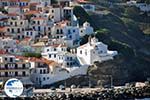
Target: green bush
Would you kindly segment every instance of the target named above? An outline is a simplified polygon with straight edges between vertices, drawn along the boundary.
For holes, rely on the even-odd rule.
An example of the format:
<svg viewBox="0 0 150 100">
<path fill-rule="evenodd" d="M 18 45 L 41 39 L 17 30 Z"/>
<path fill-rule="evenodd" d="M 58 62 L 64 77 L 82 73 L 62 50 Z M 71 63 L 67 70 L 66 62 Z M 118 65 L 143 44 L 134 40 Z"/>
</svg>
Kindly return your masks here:
<svg viewBox="0 0 150 100">
<path fill-rule="evenodd" d="M 1 8 L 0 7 L 0 12 L 7 14 L 8 13 L 5 9 Z"/>
<path fill-rule="evenodd" d="M 96 35 L 95 35 L 97 39 L 98 37 L 99 41 L 103 41 L 104 43 L 105 40 L 109 38 L 109 33 L 110 33 L 109 29 L 103 28 L 100 29 L 96 31 Z"/>
<path fill-rule="evenodd" d="M 125 10 L 124 15 L 130 18 L 139 18 L 139 12 L 140 12 L 138 8 L 136 7 L 127 7 Z"/>
<path fill-rule="evenodd" d="M 39 53 L 32 53 L 26 52 L 22 54 L 24 55 L 22 56 L 28 57 L 32 57 L 41 58 L 41 54 Z"/>
<path fill-rule="evenodd" d="M 112 40 L 109 44 L 109 48 L 119 51 L 119 54 L 120 52 L 123 56 L 124 54 L 124 57 L 134 57 L 135 54 L 134 51 L 128 44 L 124 43 L 121 42 L 116 40 Z"/>
<path fill-rule="evenodd" d="M 91 19 L 89 15 L 83 8 L 79 6 L 75 6 L 73 10 L 73 11 L 75 15 L 78 19 L 79 23 L 79 25 L 82 25 L 85 21 L 86 23 L 86 21 L 91 23 Z"/>
<path fill-rule="evenodd" d="M 51 4 L 57 4 L 57 0 L 51 0 Z"/>
</svg>

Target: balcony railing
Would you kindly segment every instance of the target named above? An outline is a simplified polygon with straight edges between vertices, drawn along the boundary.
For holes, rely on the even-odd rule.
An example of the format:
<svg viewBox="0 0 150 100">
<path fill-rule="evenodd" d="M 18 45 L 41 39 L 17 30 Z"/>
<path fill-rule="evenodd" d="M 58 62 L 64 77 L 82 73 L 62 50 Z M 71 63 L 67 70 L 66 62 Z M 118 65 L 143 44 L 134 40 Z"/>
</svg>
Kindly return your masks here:
<svg viewBox="0 0 150 100">
<path fill-rule="evenodd" d="M 7 67 L 3 68 L 0 67 L 0 70 L 25 70 L 30 68 L 31 67 L 19 68 L 20 67 L 16 68 L 15 67 L 13 68 L 5 68 Z"/>
</svg>

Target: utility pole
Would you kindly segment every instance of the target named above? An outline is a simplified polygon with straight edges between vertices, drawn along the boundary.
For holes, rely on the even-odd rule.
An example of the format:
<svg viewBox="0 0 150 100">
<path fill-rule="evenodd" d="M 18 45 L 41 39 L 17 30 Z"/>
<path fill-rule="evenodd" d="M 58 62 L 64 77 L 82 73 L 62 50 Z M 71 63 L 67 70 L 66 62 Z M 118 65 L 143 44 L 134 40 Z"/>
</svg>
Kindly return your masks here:
<svg viewBox="0 0 150 100">
<path fill-rule="evenodd" d="M 112 75 L 110 75 L 111 81 L 111 89 L 113 86 L 113 79 Z"/>
</svg>

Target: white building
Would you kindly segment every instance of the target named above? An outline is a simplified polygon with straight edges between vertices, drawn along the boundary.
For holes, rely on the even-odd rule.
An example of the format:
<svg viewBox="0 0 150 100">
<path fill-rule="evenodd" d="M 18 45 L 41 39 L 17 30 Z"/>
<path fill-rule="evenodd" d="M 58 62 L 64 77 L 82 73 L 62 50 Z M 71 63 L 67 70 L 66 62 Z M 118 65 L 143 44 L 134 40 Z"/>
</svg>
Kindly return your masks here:
<svg viewBox="0 0 150 100">
<path fill-rule="evenodd" d="M 48 60 L 44 59 L 44 62 L 34 61 L 31 63 L 31 67 L 32 65 L 35 67 L 32 67 L 31 74 L 31 79 L 33 83 L 35 83 L 36 86 L 45 86 L 50 85 L 56 82 L 58 82 L 62 80 L 64 80 L 71 77 L 78 75 L 85 75 L 87 72 L 88 66 L 78 66 L 80 65 L 76 66 L 75 65 L 72 67 L 64 67 L 60 64 L 51 60 Z"/>
<path fill-rule="evenodd" d="M 30 71 L 30 63 L 25 61 L 26 60 L 21 60 L 15 57 L 16 56 L 8 55 L 0 55 L 0 79 L 4 81 L 5 81 L 11 78 L 16 78 L 20 79 L 20 80 L 25 82 L 25 83 L 22 84 L 26 85 L 31 83 L 27 83 L 31 80 L 29 79 Z M 24 81 L 26 80 L 26 82 Z"/>
<path fill-rule="evenodd" d="M 51 0 L 30 0 L 30 3 L 40 3 L 45 6 L 46 6 L 51 4 Z"/>
<path fill-rule="evenodd" d="M 94 33 L 94 31 L 93 27 L 90 26 L 90 23 L 86 22 L 82 24 L 84 25 L 81 27 L 80 28 L 80 35 L 81 37 L 86 35 L 90 35 Z"/>
<path fill-rule="evenodd" d="M 44 48 L 42 52 L 42 57 L 48 59 L 48 60 L 52 60 L 58 62 L 58 63 L 62 63 L 64 58 L 63 59 L 64 53 L 68 52 L 67 51 L 67 49 L 66 45 L 62 44 L 52 44 L 54 45 L 50 45 Z"/>
<path fill-rule="evenodd" d="M 8 13 L 15 13 L 20 14 L 21 12 L 21 8 L 18 6 L 9 6 L 8 9 Z"/>
<path fill-rule="evenodd" d="M 97 42 L 99 41 L 95 38 L 91 38 L 93 39 L 89 39 L 89 42 L 77 48 L 77 56 L 80 62 L 80 63 L 84 64 L 88 64 L 91 65 L 96 61 L 103 62 L 101 61 L 106 61 L 112 59 L 113 59 L 114 56 L 118 54 L 117 51 L 110 51 L 108 50 L 108 46 L 105 44 L 101 42 Z"/>
<path fill-rule="evenodd" d="M 34 17 L 36 18 L 32 18 L 32 20 L 30 24 L 30 29 L 31 27 L 34 31 L 38 32 L 38 35 L 43 35 L 41 36 L 48 35 L 49 35 L 51 30 L 52 25 L 51 24 L 53 23 L 49 24 L 50 21 L 51 23 L 51 20 L 46 19 L 48 18 L 40 17 Z M 36 33 L 36 35 L 37 35 L 37 34 Z"/>
<path fill-rule="evenodd" d="M 145 12 L 149 12 L 150 10 L 150 4 L 143 3 L 139 3 L 139 5 L 137 2 L 136 6 L 139 8 L 140 8 L 141 11 Z"/>
<path fill-rule="evenodd" d="M 64 22 L 63 22 L 56 24 L 52 27 L 51 32 L 52 38 L 64 40 L 63 41 L 66 43 L 67 47 L 72 48 L 79 46 L 79 37 L 80 39 L 79 34 L 79 28 L 76 26 L 69 26 L 68 23 Z"/>
<path fill-rule="evenodd" d="M 36 38 L 39 34 L 38 35 L 38 31 L 35 31 L 31 29 L 27 29 L 29 30 L 25 30 L 24 33 L 24 37 L 30 37 L 32 39 L 36 39 Z"/>
<path fill-rule="evenodd" d="M 0 49 L 10 48 L 12 48 L 10 47 L 15 48 L 17 44 L 16 45 L 16 40 L 9 38 L 0 38 Z"/>
<path fill-rule="evenodd" d="M 23 33 L 24 32 L 27 27 L 28 29 L 28 20 L 22 19 L 19 15 L 18 17 L 11 19 L 8 20 L 7 32 L 15 36 L 19 33 Z"/>
<path fill-rule="evenodd" d="M 52 6 L 47 6 L 45 9 L 44 7 L 45 11 L 46 15 L 47 14 L 49 19 L 50 19 L 54 22 L 58 22 L 62 20 L 63 16 L 62 7 L 58 5 L 54 5 Z"/>
</svg>

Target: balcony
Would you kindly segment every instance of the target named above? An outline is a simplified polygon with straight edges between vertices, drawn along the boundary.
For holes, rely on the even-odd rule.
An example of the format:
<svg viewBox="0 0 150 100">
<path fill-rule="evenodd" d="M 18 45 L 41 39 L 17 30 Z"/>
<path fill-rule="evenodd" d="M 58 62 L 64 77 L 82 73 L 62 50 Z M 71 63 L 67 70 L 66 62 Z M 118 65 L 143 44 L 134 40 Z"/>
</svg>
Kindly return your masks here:
<svg viewBox="0 0 150 100">
<path fill-rule="evenodd" d="M 0 67 L 0 71 L 3 70 L 3 71 L 6 70 L 6 71 L 9 70 L 25 70 L 29 69 L 29 67 L 21 68 L 5 68 L 7 67 L 3 68 Z"/>
<path fill-rule="evenodd" d="M 21 75 L 16 76 L 14 75 L 7 75 L 9 76 L 4 75 L 0 75 L 0 79 L 9 78 L 7 79 L 12 78 L 26 78 L 30 76 L 28 75 L 25 76 Z"/>
</svg>

